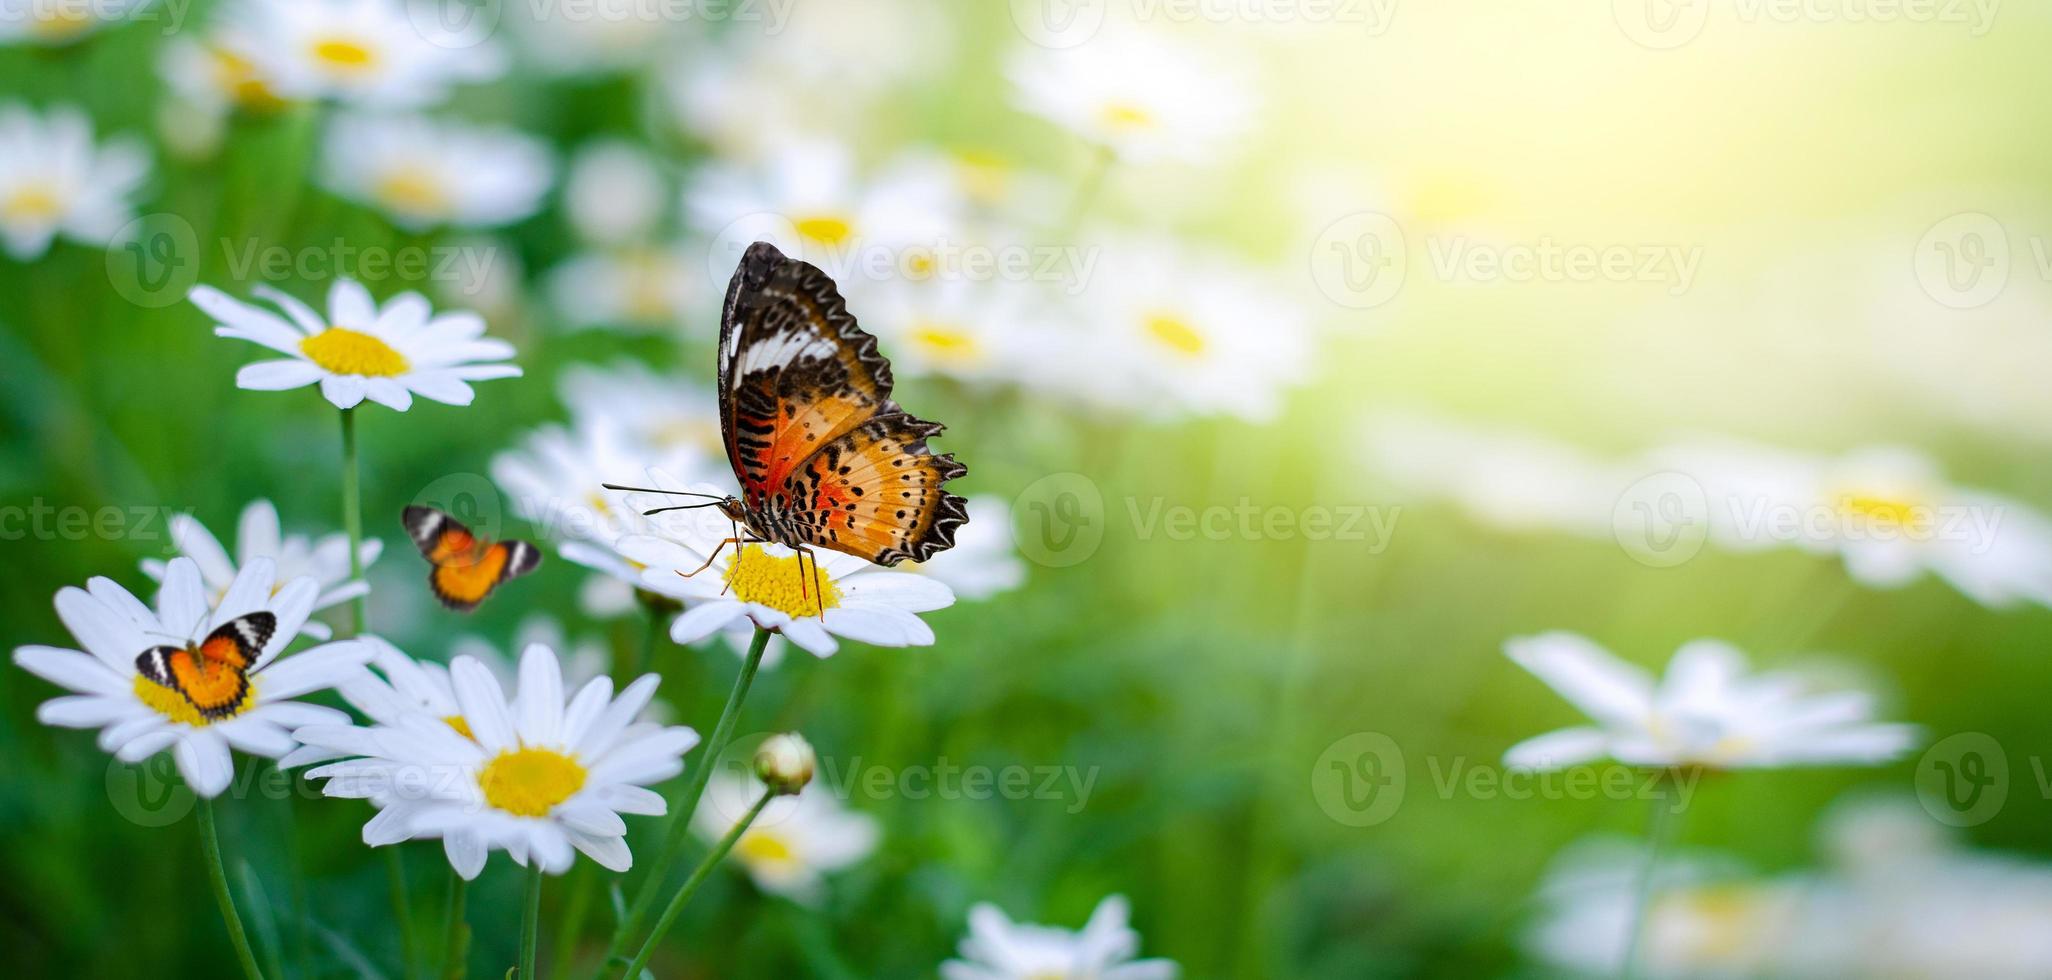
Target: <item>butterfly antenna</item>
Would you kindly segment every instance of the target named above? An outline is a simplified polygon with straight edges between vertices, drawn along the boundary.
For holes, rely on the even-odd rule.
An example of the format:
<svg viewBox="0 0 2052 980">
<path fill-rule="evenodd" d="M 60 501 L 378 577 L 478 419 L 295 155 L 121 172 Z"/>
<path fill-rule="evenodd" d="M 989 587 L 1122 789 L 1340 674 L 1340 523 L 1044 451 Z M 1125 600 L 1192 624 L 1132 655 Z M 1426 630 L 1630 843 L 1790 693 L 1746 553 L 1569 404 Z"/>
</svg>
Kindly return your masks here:
<svg viewBox="0 0 2052 980">
<path fill-rule="evenodd" d="M 719 506 L 722 501 L 712 501 L 714 502 L 686 505 L 678 505 L 655 508 L 641 512 L 643 516 L 651 516 L 656 514 L 679 510 L 696 509 Z"/>
<path fill-rule="evenodd" d="M 617 491 L 639 492 L 708 498 L 716 500 L 724 499 L 721 495 L 690 491 L 680 491 L 630 486 L 607 483 L 601 483 L 602 488 Z"/>
</svg>

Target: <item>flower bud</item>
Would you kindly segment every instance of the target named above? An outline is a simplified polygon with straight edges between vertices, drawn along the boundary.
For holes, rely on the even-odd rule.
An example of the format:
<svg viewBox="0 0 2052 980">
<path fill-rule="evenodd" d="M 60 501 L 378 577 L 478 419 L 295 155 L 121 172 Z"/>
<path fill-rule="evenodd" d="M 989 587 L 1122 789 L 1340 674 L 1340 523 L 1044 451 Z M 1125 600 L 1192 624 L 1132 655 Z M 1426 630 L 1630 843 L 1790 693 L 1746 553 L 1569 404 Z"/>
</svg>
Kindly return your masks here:
<svg viewBox="0 0 2052 980">
<path fill-rule="evenodd" d="M 796 795 L 813 779 L 816 760 L 814 750 L 802 736 L 794 733 L 774 735 L 762 743 L 754 757 L 754 773 L 774 792 L 780 795 Z"/>
</svg>

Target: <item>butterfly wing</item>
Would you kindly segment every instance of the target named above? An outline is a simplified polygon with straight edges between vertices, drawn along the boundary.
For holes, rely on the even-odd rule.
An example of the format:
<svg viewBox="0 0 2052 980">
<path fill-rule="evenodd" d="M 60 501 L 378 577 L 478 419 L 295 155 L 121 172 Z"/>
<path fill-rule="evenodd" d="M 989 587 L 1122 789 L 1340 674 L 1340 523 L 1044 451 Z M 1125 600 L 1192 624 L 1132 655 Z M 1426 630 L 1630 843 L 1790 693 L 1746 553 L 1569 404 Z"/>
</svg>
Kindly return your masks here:
<svg viewBox="0 0 2052 980">
<path fill-rule="evenodd" d="M 789 475 L 779 492 L 796 507 L 797 522 L 808 544 L 854 555 L 888 567 L 904 560 L 922 561 L 952 546 L 955 529 L 967 521 L 964 498 L 945 491 L 943 484 L 967 471 L 951 454 L 930 453 L 926 440 L 944 427 L 898 411 L 875 417 L 824 446 Z"/>
<path fill-rule="evenodd" d="M 258 611 L 240 617 L 215 629 L 199 644 L 198 653 L 204 661 L 238 670 L 249 670 L 276 630 L 276 616 L 268 611 Z"/>
<path fill-rule="evenodd" d="M 175 646 L 161 645 L 145 651 L 136 657 L 136 666 L 139 673 L 145 678 L 161 686 L 175 688 L 177 684 L 173 666 L 174 658 L 189 657 L 187 651 Z"/>
<path fill-rule="evenodd" d="M 814 453 L 878 415 L 901 411 L 890 399 L 892 381 L 888 363 L 878 351 L 875 338 L 859 327 L 830 277 L 810 263 L 787 258 L 771 244 L 758 241 L 748 249 L 730 282 L 722 317 L 718 384 L 723 438 L 746 505 L 755 509 Z"/>
<path fill-rule="evenodd" d="M 466 527 L 447 514 L 433 508 L 415 505 L 405 508 L 403 519 L 408 532 L 421 552 L 434 566 L 429 579 L 431 591 L 449 609 L 467 612 L 476 608 L 499 584 L 534 571 L 542 561 L 539 549 L 527 541 L 482 542 Z"/>
</svg>

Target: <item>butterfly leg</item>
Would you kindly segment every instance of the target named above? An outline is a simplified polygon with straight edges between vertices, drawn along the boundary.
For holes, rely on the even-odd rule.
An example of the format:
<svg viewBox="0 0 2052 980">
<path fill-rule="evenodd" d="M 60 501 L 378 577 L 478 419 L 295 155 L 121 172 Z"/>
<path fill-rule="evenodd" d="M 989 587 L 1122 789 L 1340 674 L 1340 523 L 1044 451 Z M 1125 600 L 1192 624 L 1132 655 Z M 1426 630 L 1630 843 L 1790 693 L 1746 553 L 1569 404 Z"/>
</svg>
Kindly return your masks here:
<svg viewBox="0 0 2052 980">
<path fill-rule="evenodd" d="M 804 596 L 804 568 L 806 560 L 810 558 L 811 568 L 811 595 L 818 597 L 818 616 L 823 620 L 824 608 L 824 595 L 820 580 L 820 572 L 817 556 L 810 548 L 800 547 L 797 550 L 800 561 L 801 595 Z"/>
<path fill-rule="evenodd" d="M 710 567 L 724 549 L 730 544 L 740 545 L 746 543 L 737 536 L 725 539 L 718 545 L 705 562 L 689 573 L 681 572 L 677 573 L 683 577 L 690 578 Z"/>
</svg>

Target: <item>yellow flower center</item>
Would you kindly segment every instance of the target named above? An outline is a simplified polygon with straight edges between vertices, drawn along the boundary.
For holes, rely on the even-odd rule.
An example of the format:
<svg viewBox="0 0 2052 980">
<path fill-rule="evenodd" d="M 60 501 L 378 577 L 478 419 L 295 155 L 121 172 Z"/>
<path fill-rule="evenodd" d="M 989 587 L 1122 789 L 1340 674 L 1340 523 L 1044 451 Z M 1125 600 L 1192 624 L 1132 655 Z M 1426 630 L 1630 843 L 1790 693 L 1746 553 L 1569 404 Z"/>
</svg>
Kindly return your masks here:
<svg viewBox="0 0 2052 980">
<path fill-rule="evenodd" d="M 311 47 L 311 55 L 317 63 L 344 73 L 359 74 L 374 68 L 378 59 L 375 51 L 368 45 L 354 38 L 342 37 L 328 37 L 317 40 Z"/>
<path fill-rule="evenodd" d="M 796 862 L 796 853 L 790 842 L 780 834 L 768 829 L 749 829 L 735 845 L 735 852 L 744 863 L 753 864 L 786 865 Z"/>
<path fill-rule="evenodd" d="M 1727 962 L 1743 954 L 1759 934 L 1761 902 L 1753 889 L 1738 884 L 1697 888 L 1670 896 L 1661 903 L 1660 912 L 1663 918 L 1682 926 L 1678 931 L 1689 937 L 1686 949 L 1680 951 L 1688 962 L 1707 965 Z"/>
<path fill-rule="evenodd" d="M 1867 519 L 1890 526 L 1905 526 L 1917 519 L 1921 509 L 1919 504 L 1898 494 L 1852 493 L 1841 498 L 1840 505 L 1843 511 L 1853 516 Z"/>
<path fill-rule="evenodd" d="M 916 326 L 911 332 L 911 339 L 933 360 L 959 364 L 980 361 L 982 357 L 982 346 L 974 335 L 956 326 L 938 323 L 926 323 Z"/>
<path fill-rule="evenodd" d="M 337 326 L 332 326 L 321 333 L 300 341 L 300 349 L 315 363 L 333 374 L 372 377 L 392 377 L 404 374 L 410 369 L 406 358 L 381 339 L 369 334 Z"/>
<path fill-rule="evenodd" d="M 966 194 L 975 201 L 988 205 L 1001 201 L 1010 186 L 1010 169 L 1004 158 L 986 151 L 969 150 L 960 152 L 956 156 L 957 176 Z"/>
<path fill-rule="evenodd" d="M 1147 109 L 1128 103 L 1111 103 L 1103 107 L 1100 113 L 1102 121 L 1111 129 L 1123 131 L 1132 131 L 1151 127 L 1154 123 L 1154 116 Z"/>
<path fill-rule="evenodd" d="M 49 221 L 57 219 L 64 212 L 61 197 L 48 183 L 29 183 L 16 189 L 0 202 L 0 216 L 17 221 Z"/>
<path fill-rule="evenodd" d="M 251 678 L 244 691 L 241 699 L 229 710 L 208 718 L 184 693 L 138 675 L 133 684 L 134 693 L 143 704 L 174 722 L 194 727 L 203 727 L 213 722 L 235 717 L 254 705 L 256 698 L 256 680 Z"/>
<path fill-rule="evenodd" d="M 449 715 L 441 719 L 450 727 L 465 738 L 475 739 L 474 733 L 464 717 L 460 715 Z"/>
<path fill-rule="evenodd" d="M 852 222 L 848 218 L 835 214 L 816 214 L 799 218 L 793 223 L 796 231 L 806 238 L 829 247 L 838 246 L 850 238 L 853 232 Z"/>
<path fill-rule="evenodd" d="M 209 50 L 213 61 L 213 83 L 238 104 L 250 109 L 269 111 L 282 108 L 286 102 L 257 74 L 254 64 L 236 52 L 220 47 L 214 47 Z"/>
<path fill-rule="evenodd" d="M 1193 357 L 1203 353 L 1207 346 L 1206 338 L 1183 318 L 1175 315 L 1159 313 L 1146 317 L 1145 326 L 1150 336 L 1176 352 Z"/>
<path fill-rule="evenodd" d="M 60 3 L 36 4 L 30 31 L 33 35 L 43 40 L 52 42 L 65 40 L 81 35 L 95 23 L 94 18 L 78 4 Z"/>
<path fill-rule="evenodd" d="M 496 809 L 519 816 L 541 817 L 574 794 L 584 785 L 588 773 L 575 759 L 551 750 L 525 747 L 515 750 L 503 751 L 489 762 L 479 774 L 478 781 L 488 803 Z"/>
<path fill-rule="evenodd" d="M 796 618 L 819 616 L 824 609 L 839 607 L 840 594 L 830 575 L 810 558 L 804 560 L 801 574 L 799 555 L 779 557 L 768 554 L 761 545 L 752 544 L 743 547 L 738 556 L 730 561 L 724 578 L 738 600 L 774 608 Z"/>
<path fill-rule="evenodd" d="M 437 174 L 425 167 L 416 165 L 398 167 L 385 174 L 375 187 L 374 196 L 393 210 L 415 214 L 433 215 L 444 214 L 449 210 L 451 199 L 443 182 Z"/>
</svg>

